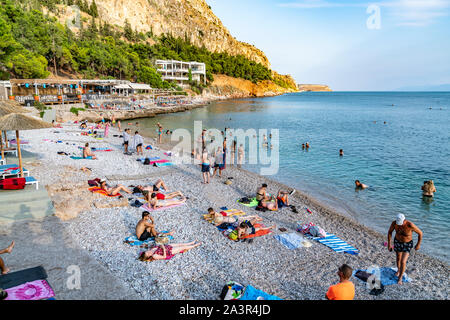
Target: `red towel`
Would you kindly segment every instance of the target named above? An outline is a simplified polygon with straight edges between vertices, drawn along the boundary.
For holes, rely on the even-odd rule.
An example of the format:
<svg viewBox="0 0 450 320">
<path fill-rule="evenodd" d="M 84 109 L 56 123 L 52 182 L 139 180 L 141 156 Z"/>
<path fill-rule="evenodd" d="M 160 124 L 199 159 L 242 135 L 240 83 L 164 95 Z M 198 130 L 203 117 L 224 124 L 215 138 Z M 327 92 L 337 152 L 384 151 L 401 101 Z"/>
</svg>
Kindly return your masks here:
<svg viewBox="0 0 450 320">
<path fill-rule="evenodd" d="M 99 187 L 91 187 L 93 188 L 89 188 L 88 190 L 94 193 L 98 193 L 109 197 L 117 197 L 122 195 L 120 193 L 116 195 L 108 195 L 108 193 L 106 191 Z"/>
<path fill-rule="evenodd" d="M 5 190 L 13 190 L 24 189 L 26 181 L 26 179 L 24 178 L 10 178 L 6 179 L 0 180 L 0 189 Z"/>
</svg>

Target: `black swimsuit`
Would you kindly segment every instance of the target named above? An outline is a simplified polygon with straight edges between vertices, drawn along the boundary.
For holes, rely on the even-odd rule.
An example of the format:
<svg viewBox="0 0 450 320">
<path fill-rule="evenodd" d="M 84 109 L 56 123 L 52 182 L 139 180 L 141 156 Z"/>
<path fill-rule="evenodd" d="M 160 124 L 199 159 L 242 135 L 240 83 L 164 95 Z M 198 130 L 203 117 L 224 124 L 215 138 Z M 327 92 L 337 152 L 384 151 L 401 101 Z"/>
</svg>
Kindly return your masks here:
<svg viewBox="0 0 450 320">
<path fill-rule="evenodd" d="M 152 235 L 146 230 L 144 230 L 144 231 L 139 238 L 140 241 L 144 241 L 152 237 Z"/>
</svg>

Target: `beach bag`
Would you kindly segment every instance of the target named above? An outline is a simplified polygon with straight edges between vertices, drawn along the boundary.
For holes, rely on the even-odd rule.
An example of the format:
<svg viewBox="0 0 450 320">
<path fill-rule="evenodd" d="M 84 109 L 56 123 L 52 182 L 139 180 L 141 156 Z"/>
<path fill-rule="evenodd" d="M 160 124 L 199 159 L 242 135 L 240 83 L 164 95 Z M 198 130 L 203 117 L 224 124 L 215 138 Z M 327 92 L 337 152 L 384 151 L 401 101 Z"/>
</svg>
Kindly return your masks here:
<svg viewBox="0 0 450 320">
<path fill-rule="evenodd" d="M 297 225 L 297 231 L 303 234 L 308 234 L 311 227 L 312 227 L 316 225 L 311 222 L 308 224 L 301 224 L 300 221 Z"/>
<path fill-rule="evenodd" d="M 219 297 L 220 297 L 221 300 L 239 300 L 243 295 L 244 287 L 240 284 L 236 282 L 230 281 L 223 288 Z"/>
<path fill-rule="evenodd" d="M 149 158 L 145 158 L 144 163 L 144 165 L 150 165 L 150 159 Z"/>
</svg>

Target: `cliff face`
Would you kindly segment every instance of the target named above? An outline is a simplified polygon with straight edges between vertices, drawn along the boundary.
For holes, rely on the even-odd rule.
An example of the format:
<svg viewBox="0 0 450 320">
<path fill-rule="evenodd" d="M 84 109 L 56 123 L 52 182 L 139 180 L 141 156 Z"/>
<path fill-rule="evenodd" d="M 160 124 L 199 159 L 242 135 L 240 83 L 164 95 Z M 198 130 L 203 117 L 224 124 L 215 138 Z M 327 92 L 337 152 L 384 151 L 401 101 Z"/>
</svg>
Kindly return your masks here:
<svg viewBox="0 0 450 320">
<path fill-rule="evenodd" d="M 298 84 L 298 90 L 301 91 L 313 91 L 317 92 L 332 91 L 327 85 L 308 84 Z"/>
<path fill-rule="evenodd" d="M 152 31 L 154 35 L 171 34 L 174 36 L 183 38 L 187 36 L 194 45 L 199 46 L 205 46 L 209 51 L 216 52 L 225 52 L 231 55 L 242 55 L 253 61 L 260 63 L 270 68 L 269 61 L 263 52 L 255 47 L 249 44 L 237 41 L 224 26 L 220 20 L 216 17 L 208 5 L 205 0 L 96 0 L 99 16 L 101 20 L 123 27 L 127 19 L 133 30 L 144 32 Z M 87 0 L 90 4 L 92 0 Z"/>
</svg>

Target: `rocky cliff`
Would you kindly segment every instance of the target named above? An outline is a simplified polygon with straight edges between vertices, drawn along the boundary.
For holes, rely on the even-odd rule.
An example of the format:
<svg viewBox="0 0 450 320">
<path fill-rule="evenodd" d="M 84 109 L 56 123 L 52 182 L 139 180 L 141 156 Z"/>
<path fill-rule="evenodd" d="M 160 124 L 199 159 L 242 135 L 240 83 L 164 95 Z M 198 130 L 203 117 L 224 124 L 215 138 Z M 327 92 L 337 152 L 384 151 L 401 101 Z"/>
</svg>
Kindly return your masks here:
<svg viewBox="0 0 450 320">
<path fill-rule="evenodd" d="M 332 91 L 330 87 L 326 85 L 310 84 L 298 84 L 298 90 L 301 91 L 313 91 L 317 92 Z"/>
<path fill-rule="evenodd" d="M 199 46 L 204 46 L 209 50 L 213 52 L 225 52 L 231 55 L 242 55 L 253 61 L 260 63 L 267 67 L 270 67 L 269 61 L 263 52 L 255 47 L 249 44 L 237 41 L 224 26 L 220 20 L 215 16 L 210 7 L 205 0 L 94 0 L 97 6 L 100 19 L 122 27 L 125 25 L 125 21 L 129 22 L 133 30 L 144 32 L 151 31 L 154 35 L 171 34 L 174 36 L 183 38 L 187 36 L 194 45 Z M 89 4 L 93 0 L 88 0 Z"/>
</svg>

